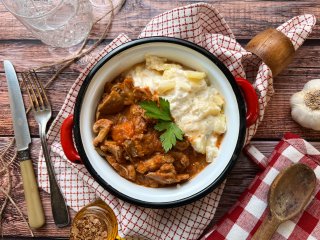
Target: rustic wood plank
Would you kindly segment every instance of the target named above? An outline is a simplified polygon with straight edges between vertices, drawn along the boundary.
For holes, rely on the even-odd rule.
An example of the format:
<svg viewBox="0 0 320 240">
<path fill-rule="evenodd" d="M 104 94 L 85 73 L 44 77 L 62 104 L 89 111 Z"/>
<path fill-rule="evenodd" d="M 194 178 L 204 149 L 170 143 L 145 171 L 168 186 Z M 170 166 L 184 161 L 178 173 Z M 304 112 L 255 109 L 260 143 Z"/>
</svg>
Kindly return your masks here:
<svg viewBox="0 0 320 240">
<path fill-rule="evenodd" d="M 36 40 L 17 40 L 15 41 L 9 40 L 0 42 L 0 48 L 1 56 L 0 60 L 10 60 L 14 65 L 17 72 L 21 72 L 31 68 L 37 68 L 41 66 L 56 63 L 60 61 L 66 57 L 70 57 L 71 55 L 75 53 L 78 48 L 76 47 L 73 49 L 68 50 L 59 48 L 52 48 L 47 46 Z M 110 40 L 105 40 L 92 52 L 88 55 L 80 59 L 77 63 L 72 65 L 64 71 L 68 73 L 72 73 L 81 71 L 87 64 L 91 60 L 93 56 L 95 56 L 105 47 L 112 41 Z M 4 64 L 0 64 L 0 72 L 4 72 L 3 65 Z M 89 41 L 88 46 L 86 47 L 91 47 L 94 41 Z M 53 74 L 53 68 L 50 72 L 50 68 L 49 73 Z M 43 69 L 47 71 L 48 69 Z"/>
<path fill-rule="evenodd" d="M 276 27 L 284 22 L 297 15 L 308 13 L 314 14 L 318 19 L 320 16 L 320 4 L 318 0 L 298 1 L 257 1 L 249 0 L 245 1 L 233 0 L 228 1 L 218 0 L 214 1 L 210 0 L 204 1 L 190 1 L 181 0 L 177 1 L 163 0 L 159 1 L 155 0 L 136 0 L 132 1 L 126 1 L 123 7 L 113 20 L 113 24 L 108 38 L 113 38 L 120 33 L 126 33 L 132 38 L 136 38 L 147 23 L 155 16 L 173 8 L 176 7 L 198 2 L 205 2 L 213 4 L 225 18 L 227 22 L 237 38 L 246 39 L 250 39 L 260 31 L 268 27 Z M 0 22 L 0 39 L 34 39 L 30 32 L 9 13 L 1 3 L 0 8 L 0 17 L 4 20 Z M 320 39 L 319 25 L 317 25 L 309 38 Z M 97 27 L 93 35 L 97 36 L 104 30 L 104 25 Z"/>
<path fill-rule="evenodd" d="M 229 175 L 224 192 L 214 219 L 210 226 L 217 222 L 232 206 L 240 195 L 249 185 L 255 176 L 259 171 L 257 167 L 242 154 L 241 155 L 235 166 Z M 47 237 L 53 236 L 58 237 L 69 237 L 69 227 L 60 229 L 55 227 L 51 214 L 50 199 L 49 195 L 43 191 L 41 191 L 41 197 L 44 205 L 46 217 L 46 226 L 34 232 L 36 236 Z M 13 231 L 15 236 L 28 236 L 29 234 L 25 225 L 22 221 L 17 212 L 10 204 L 4 218 L 3 231 L 4 235 L 12 235 Z M 13 198 L 22 209 L 24 214 L 26 215 L 26 209 L 24 201 L 23 188 L 20 175 L 20 170 L 17 163 L 14 163 L 11 172 L 13 177 L 14 187 L 12 193 Z M 278 143 L 275 141 L 253 141 L 252 144 L 256 146 L 261 152 L 267 156 L 271 153 L 274 147 Z M 40 148 L 40 142 L 38 138 L 32 140 L 32 157 L 36 169 L 38 153 Z M 0 148 L 4 147 L 9 140 L 6 136 L 5 137 L 0 138 Z M 316 143 L 311 143 L 320 150 L 320 142 Z M 75 212 L 71 210 L 71 216 L 74 217 Z"/>
<path fill-rule="evenodd" d="M 36 68 L 42 65 L 50 64 L 58 61 L 67 55 L 64 50 L 58 49 L 51 49 L 37 41 L 32 41 L 20 40 L 18 41 L 7 41 L 0 43 L 0 60 L 5 60 L 3 59 L 11 60 L 15 66 L 17 72 L 25 71 L 27 69 Z M 319 54 L 320 48 L 320 40 L 312 40 L 308 39 L 304 44 L 296 53 L 292 63 L 287 68 L 293 70 L 297 68 L 320 68 L 320 58 Z M 90 59 L 102 50 L 112 40 L 105 40 L 99 47 L 88 56 L 82 58 L 77 63 L 72 65 L 63 72 L 67 73 L 77 73 L 86 66 Z M 241 45 L 245 46 L 248 40 L 239 40 Z M 0 72 L 3 72 L 3 65 L 0 63 Z M 93 42 L 92 41 L 88 44 L 91 46 Z M 41 71 L 49 71 L 45 69 Z M 280 74 L 283 76 L 285 72 Z"/>
</svg>

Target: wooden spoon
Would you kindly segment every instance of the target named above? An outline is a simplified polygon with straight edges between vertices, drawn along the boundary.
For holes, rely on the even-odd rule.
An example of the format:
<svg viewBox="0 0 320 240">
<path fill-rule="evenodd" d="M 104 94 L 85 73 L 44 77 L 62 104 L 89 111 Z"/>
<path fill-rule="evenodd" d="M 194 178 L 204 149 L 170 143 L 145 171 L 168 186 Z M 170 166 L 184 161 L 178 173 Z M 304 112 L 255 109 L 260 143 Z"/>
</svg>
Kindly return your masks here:
<svg viewBox="0 0 320 240">
<path fill-rule="evenodd" d="M 316 177 L 312 169 L 303 164 L 295 164 L 278 174 L 278 175 L 272 183 L 269 192 L 268 200 L 270 212 L 256 232 L 251 240 L 270 240 L 280 224 L 288 220 L 293 218 L 303 211 L 305 207 L 309 202 L 311 196 L 314 191 L 316 184 Z"/>
</svg>

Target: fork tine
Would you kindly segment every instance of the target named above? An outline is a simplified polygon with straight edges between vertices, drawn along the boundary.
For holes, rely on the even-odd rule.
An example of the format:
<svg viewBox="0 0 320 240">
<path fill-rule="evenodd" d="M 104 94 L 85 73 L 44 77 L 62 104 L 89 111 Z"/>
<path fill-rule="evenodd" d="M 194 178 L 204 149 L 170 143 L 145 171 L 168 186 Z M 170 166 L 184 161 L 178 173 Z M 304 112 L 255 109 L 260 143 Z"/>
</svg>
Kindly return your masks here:
<svg viewBox="0 0 320 240">
<path fill-rule="evenodd" d="M 24 73 L 21 73 L 22 79 L 24 84 L 27 89 L 27 90 L 32 107 L 34 110 L 38 110 L 39 106 L 39 104 L 34 91 L 29 80 L 28 74 Z"/>
<path fill-rule="evenodd" d="M 44 104 L 43 97 L 42 99 L 42 94 L 40 92 L 39 87 L 40 89 L 39 85 L 39 81 L 37 76 L 34 70 L 33 71 L 29 71 L 28 74 L 29 78 L 31 81 L 33 88 L 34 90 L 35 88 L 37 95 L 36 93 L 36 98 L 40 100 L 40 105 L 39 107 L 43 109 L 47 108 L 46 107 Z"/>
<path fill-rule="evenodd" d="M 37 89 L 41 90 L 41 92 L 44 98 L 45 106 L 49 108 L 50 106 L 50 104 L 45 91 L 43 86 L 36 73 L 35 70 L 32 70 L 32 72 L 35 77 L 35 79 L 37 83 L 38 88 Z"/>
</svg>

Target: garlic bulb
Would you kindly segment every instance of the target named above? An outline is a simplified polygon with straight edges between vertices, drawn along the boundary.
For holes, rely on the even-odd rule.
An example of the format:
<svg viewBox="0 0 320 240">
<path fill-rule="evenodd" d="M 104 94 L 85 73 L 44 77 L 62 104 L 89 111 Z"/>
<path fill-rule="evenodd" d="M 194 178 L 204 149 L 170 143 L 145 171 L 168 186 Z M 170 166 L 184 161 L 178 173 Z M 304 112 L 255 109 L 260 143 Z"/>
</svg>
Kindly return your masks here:
<svg viewBox="0 0 320 240">
<path fill-rule="evenodd" d="M 320 79 L 314 79 L 305 84 L 303 89 L 299 92 L 295 93 L 291 98 L 290 102 L 291 106 L 291 112 L 292 118 L 302 126 L 308 128 L 316 130 L 320 130 Z"/>
</svg>

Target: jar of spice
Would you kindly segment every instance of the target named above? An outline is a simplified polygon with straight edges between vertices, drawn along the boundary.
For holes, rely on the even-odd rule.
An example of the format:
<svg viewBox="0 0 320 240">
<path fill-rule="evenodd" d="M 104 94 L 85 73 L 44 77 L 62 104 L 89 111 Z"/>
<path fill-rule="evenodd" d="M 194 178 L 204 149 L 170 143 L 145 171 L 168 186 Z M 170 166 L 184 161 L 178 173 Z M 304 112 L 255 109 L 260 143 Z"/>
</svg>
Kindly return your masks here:
<svg viewBox="0 0 320 240">
<path fill-rule="evenodd" d="M 70 240 L 110 240 L 121 239 L 117 236 L 118 232 L 118 226 L 116 217 L 114 213 L 110 207 L 100 199 L 81 209 L 76 215 L 74 219 L 72 224 L 70 236 Z"/>
</svg>

